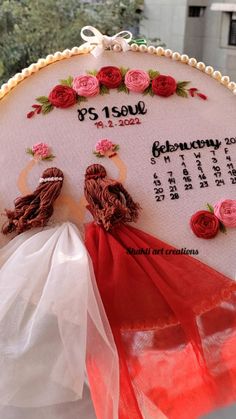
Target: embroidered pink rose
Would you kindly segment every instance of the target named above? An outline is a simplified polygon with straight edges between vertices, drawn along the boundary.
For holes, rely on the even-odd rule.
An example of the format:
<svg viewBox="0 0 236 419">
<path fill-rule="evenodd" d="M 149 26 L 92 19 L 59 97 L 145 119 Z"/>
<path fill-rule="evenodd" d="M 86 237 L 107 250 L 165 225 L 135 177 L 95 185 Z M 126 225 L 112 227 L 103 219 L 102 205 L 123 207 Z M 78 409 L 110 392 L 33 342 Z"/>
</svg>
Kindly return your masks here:
<svg viewBox="0 0 236 419">
<path fill-rule="evenodd" d="M 50 147 L 45 143 L 38 143 L 34 145 L 33 144 L 32 148 L 27 148 L 26 150 L 27 154 L 29 154 L 32 156 L 37 157 L 37 159 L 46 160 L 53 160 L 54 157 L 56 157 L 52 154 L 51 153 Z"/>
<path fill-rule="evenodd" d="M 72 86 L 73 88 L 79 96 L 90 97 L 98 95 L 100 90 L 99 89 L 99 82 L 97 78 L 95 76 L 91 75 L 82 75 L 74 78 Z"/>
<path fill-rule="evenodd" d="M 150 83 L 150 78 L 148 74 L 144 71 L 140 70 L 130 70 L 126 73 L 125 78 L 125 84 L 126 86 L 130 91 L 143 93 L 142 92 L 148 87 Z"/>
<path fill-rule="evenodd" d="M 225 199 L 223 199 L 214 205 L 214 213 L 217 218 L 227 227 L 236 227 L 236 200 Z"/>
<path fill-rule="evenodd" d="M 102 153 L 100 154 L 106 154 L 104 153 L 112 149 L 113 145 L 113 144 L 110 140 L 106 139 L 102 139 L 97 142 L 95 147 L 95 151 Z"/>
<path fill-rule="evenodd" d="M 38 156 L 42 157 L 43 158 L 48 157 L 49 153 L 49 146 L 47 144 L 43 143 L 36 143 L 32 148 L 32 152 Z"/>
<path fill-rule="evenodd" d="M 94 154 L 98 157 L 103 157 L 108 151 L 112 151 L 113 152 L 118 150 L 119 148 L 119 146 L 118 145 L 111 142 L 110 140 L 106 139 L 101 139 L 96 143 L 95 148 Z"/>
</svg>

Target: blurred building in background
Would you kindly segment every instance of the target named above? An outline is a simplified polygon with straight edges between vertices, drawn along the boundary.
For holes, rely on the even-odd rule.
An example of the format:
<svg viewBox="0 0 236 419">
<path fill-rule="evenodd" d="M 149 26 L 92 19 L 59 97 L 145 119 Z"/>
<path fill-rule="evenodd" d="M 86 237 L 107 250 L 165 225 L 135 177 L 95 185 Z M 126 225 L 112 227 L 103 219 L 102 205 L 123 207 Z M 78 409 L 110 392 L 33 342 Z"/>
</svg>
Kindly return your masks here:
<svg viewBox="0 0 236 419">
<path fill-rule="evenodd" d="M 236 0 L 76 0 L 56 0 L 57 8 L 54 0 L 0 0 L 0 85 L 38 59 L 54 52 L 70 48 L 83 42 L 79 35 L 82 27 L 86 25 L 94 26 L 107 35 L 112 35 L 123 29 L 131 30 L 135 38 L 144 36 L 155 45 L 163 44 L 174 51 L 185 53 L 219 70 L 225 75 L 229 75 L 236 82 Z"/>
<path fill-rule="evenodd" d="M 232 80 L 236 81 L 236 0 L 223 1 L 221 0 L 144 0 L 144 12 L 146 19 L 143 20 L 140 30 L 147 38 L 154 38 L 158 36 L 165 43 L 167 47 L 175 51 L 188 54 L 190 57 L 194 57 L 222 72 L 223 75 L 229 75 Z"/>
</svg>

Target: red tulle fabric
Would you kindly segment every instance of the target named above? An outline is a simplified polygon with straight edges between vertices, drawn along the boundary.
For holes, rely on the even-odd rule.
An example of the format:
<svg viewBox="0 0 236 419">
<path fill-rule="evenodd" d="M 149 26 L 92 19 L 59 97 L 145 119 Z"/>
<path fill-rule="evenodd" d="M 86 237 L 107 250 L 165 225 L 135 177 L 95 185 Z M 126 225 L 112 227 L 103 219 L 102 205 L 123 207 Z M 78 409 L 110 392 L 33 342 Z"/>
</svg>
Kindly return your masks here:
<svg viewBox="0 0 236 419">
<path fill-rule="evenodd" d="M 120 394 L 119 419 L 134 419 L 167 417 L 171 419 L 193 419 L 218 407 L 226 405 L 236 400 L 236 283 L 230 279 L 190 256 L 167 254 L 169 250 L 174 248 L 136 228 L 125 225 L 114 227 L 110 233 L 94 223 L 86 225 L 86 245 L 93 261 L 97 283 L 113 333 L 119 354 L 120 370 Z M 164 248 L 163 254 L 143 254 L 131 255 L 126 251 L 130 248 L 138 249 L 143 248 L 157 249 Z"/>
</svg>

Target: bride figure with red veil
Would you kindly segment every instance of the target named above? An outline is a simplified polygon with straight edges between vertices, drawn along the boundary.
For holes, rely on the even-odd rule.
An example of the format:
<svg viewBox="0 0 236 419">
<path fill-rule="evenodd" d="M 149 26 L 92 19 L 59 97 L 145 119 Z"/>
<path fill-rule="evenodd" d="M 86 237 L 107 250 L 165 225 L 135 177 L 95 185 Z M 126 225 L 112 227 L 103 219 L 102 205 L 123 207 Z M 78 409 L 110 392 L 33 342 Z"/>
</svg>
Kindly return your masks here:
<svg viewBox="0 0 236 419">
<path fill-rule="evenodd" d="M 118 350 L 120 365 L 120 394 L 119 419 L 127 419 L 156 418 L 158 408 L 170 419 L 193 419 L 220 406 L 229 404 L 236 400 L 236 282 L 198 260 L 188 255 L 176 255 L 172 251 L 173 247 L 129 224 L 137 221 L 141 212 L 139 204 L 134 201 L 121 182 L 125 181 L 126 171 L 117 153 L 110 153 L 110 157 L 120 169 L 120 177 L 118 181 L 109 178 L 105 168 L 99 164 L 93 164 L 86 168 L 84 192 L 88 203 L 87 208 L 93 216 L 94 221 L 86 225 L 85 243 L 92 259 L 97 283 Z M 164 249 L 162 254 L 146 254 L 137 250 L 146 249 Z"/>
</svg>

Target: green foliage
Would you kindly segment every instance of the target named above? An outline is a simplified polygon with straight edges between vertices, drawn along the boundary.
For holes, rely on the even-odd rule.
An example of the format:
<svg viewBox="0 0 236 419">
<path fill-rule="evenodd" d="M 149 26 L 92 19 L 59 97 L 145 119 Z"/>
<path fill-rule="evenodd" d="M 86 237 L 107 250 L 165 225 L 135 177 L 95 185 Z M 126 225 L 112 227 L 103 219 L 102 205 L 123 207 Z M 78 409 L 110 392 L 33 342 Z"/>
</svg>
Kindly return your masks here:
<svg viewBox="0 0 236 419">
<path fill-rule="evenodd" d="M 179 96 L 186 98 L 188 98 L 188 90 L 187 92 L 186 87 L 190 82 L 188 81 L 180 81 L 182 82 L 178 82 L 177 85 L 176 94 Z"/>
<path fill-rule="evenodd" d="M 126 74 L 129 70 L 129 68 L 120 67 L 120 70 L 123 78 L 124 78 Z"/>
<path fill-rule="evenodd" d="M 154 96 L 154 93 L 152 89 L 152 84 L 150 84 L 145 90 L 143 93 L 144 96 L 148 95 L 153 96 Z"/>
<path fill-rule="evenodd" d="M 36 99 L 39 103 L 44 104 L 49 104 L 50 103 L 48 99 L 48 97 L 44 96 L 39 96 L 41 97 L 37 97 Z"/>
<path fill-rule="evenodd" d="M 129 29 L 137 34 L 137 29 L 143 16 L 139 6 L 144 2 L 141 0 L 101 0 L 96 2 L 92 2 L 79 0 L 0 0 L 0 85 L 12 76 L 40 58 L 45 56 L 58 50 L 62 51 L 67 48 L 78 46 L 83 42 L 80 37 L 80 31 L 83 26 L 88 25 L 96 26 L 103 34 L 111 35 L 124 29 Z"/>
<path fill-rule="evenodd" d="M 208 203 L 207 202 L 207 206 L 209 211 L 214 214 L 214 209 L 212 205 Z"/>
<path fill-rule="evenodd" d="M 152 80 L 161 74 L 159 73 L 161 72 L 159 72 L 155 70 L 150 69 L 148 72 L 150 79 Z"/>
<path fill-rule="evenodd" d="M 72 87 L 73 79 L 72 75 L 71 77 L 70 75 L 67 79 L 64 79 L 60 80 L 60 84 L 65 86 Z"/>
<path fill-rule="evenodd" d="M 87 102 L 87 98 L 83 96 L 77 96 L 77 103 L 79 104 L 83 102 Z"/>
<path fill-rule="evenodd" d="M 118 92 L 123 92 L 127 94 L 129 94 L 129 90 L 128 89 L 124 83 L 121 83 L 121 84 L 117 89 Z"/>
<path fill-rule="evenodd" d="M 42 113 L 45 114 L 46 114 L 52 111 L 54 107 L 53 106 L 51 103 L 46 103 L 42 105 Z"/>
<path fill-rule="evenodd" d="M 26 151 L 26 153 L 32 156 L 34 156 L 34 154 L 32 150 L 33 149 L 27 148 Z"/>
<path fill-rule="evenodd" d="M 92 71 L 87 71 L 87 74 L 90 75 L 96 76 L 98 72 L 96 71 L 98 70 L 90 70 Z"/>
<path fill-rule="evenodd" d="M 222 233 L 227 234 L 227 230 L 225 226 L 221 221 L 220 224 L 219 228 Z"/>
<path fill-rule="evenodd" d="M 108 88 L 106 86 L 102 85 L 100 87 L 100 94 L 102 95 L 109 94 L 110 93 Z"/>
</svg>

